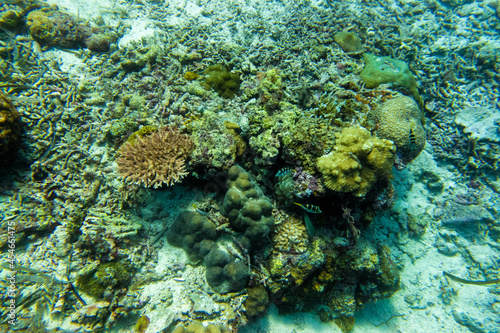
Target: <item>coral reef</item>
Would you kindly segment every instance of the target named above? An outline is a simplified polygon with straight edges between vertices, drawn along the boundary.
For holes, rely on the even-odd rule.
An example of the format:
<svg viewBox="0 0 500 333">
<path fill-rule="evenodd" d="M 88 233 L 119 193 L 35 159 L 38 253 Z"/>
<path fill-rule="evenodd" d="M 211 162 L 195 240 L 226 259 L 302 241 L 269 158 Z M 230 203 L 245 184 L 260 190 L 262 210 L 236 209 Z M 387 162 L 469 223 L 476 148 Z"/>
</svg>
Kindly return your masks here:
<svg viewBox="0 0 500 333">
<path fill-rule="evenodd" d="M 292 205 L 295 197 L 295 183 L 293 178 L 295 171 L 289 168 L 284 168 L 276 173 L 275 178 L 275 182 L 274 186 L 276 198 L 279 203 L 285 205 L 283 206 L 288 206 Z"/>
<path fill-rule="evenodd" d="M 247 317 L 255 317 L 260 316 L 265 314 L 265 311 L 269 302 L 269 298 L 267 289 L 262 285 L 256 285 L 256 286 L 248 288 L 248 297 L 244 304 L 246 312 Z"/>
<path fill-rule="evenodd" d="M 341 47 L 344 52 L 352 53 L 356 53 L 362 51 L 363 49 L 362 42 L 360 38 L 355 34 L 351 32 L 341 31 L 343 32 L 338 32 L 334 35 L 334 39 L 337 44 Z"/>
<path fill-rule="evenodd" d="M 363 128 L 351 127 L 342 130 L 332 152 L 319 158 L 317 162 L 317 168 L 321 172 L 325 186 L 337 192 L 351 193 L 356 196 L 361 197 L 365 196 L 366 194 L 378 180 L 385 179 L 391 175 L 395 154 L 395 146 L 391 141 L 371 136 L 369 131 Z"/>
<path fill-rule="evenodd" d="M 86 47 L 93 51 L 104 52 L 109 50 L 110 43 L 117 39 L 110 33 L 96 28 L 92 28 L 82 20 L 61 11 L 56 7 L 45 7 L 30 12 L 27 17 L 27 25 L 30 31 L 31 37 L 43 45 L 71 48 Z"/>
<path fill-rule="evenodd" d="M 186 124 L 186 127 L 192 132 L 191 137 L 195 146 L 190 163 L 194 168 L 213 169 L 227 169 L 235 163 L 236 159 L 244 153 L 247 147 L 246 143 L 240 135 L 241 130 L 237 124 L 227 121 L 221 121 L 220 117 L 216 112 L 206 111 L 198 118 L 193 116 L 193 120 Z"/>
<path fill-rule="evenodd" d="M 20 118 L 19 114 L 12 103 L 5 94 L 0 93 L 0 157 L 3 161 L 7 159 L 7 154 L 13 150 L 19 143 L 21 132 L 21 127 Z"/>
<path fill-rule="evenodd" d="M 142 137 L 138 137 L 135 143 L 125 142 L 122 146 L 119 151 L 120 156 L 117 160 L 118 168 L 119 172 L 124 180 L 147 187 L 159 188 L 164 184 L 168 186 L 180 181 L 187 173 L 185 169 L 185 163 L 188 156 L 194 147 L 192 142 L 188 135 L 180 134 L 177 129 L 167 126 L 149 135 Z"/>
<path fill-rule="evenodd" d="M 273 241 L 274 246 L 278 251 L 290 253 L 303 253 L 307 250 L 308 242 L 308 236 L 305 225 L 301 220 L 295 217 L 287 215 L 276 217 L 277 223 L 275 227 Z"/>
<path fill-rule="evenodd" d="M 248 243 L 248 248 L 260 248 L 268 243 L 268 236 L 274 225 L 274 219 L 272 215 L 272 205 L 270 199 L 267 198 L 259 187 L 253 180 L 250 174 L 239 166 L 235 165 L 229 169 L 228 174 L 229 178 L 227 182 L 228 190 L 226 193 L 221 213 L 228 218 L 234 230 L 242 233 L 247 240 L 243 243 Z"/>
<path fill-rule="evenodd" d="M 418 156 L 425 146 L 426 136 L 425 130 L 422 124 L 422 112 L 412 98 L 405 96 L 399 96 L 385 102 L 369 114 L 370 121 L 375 122 L 375 135 L 381 138 L 393 141 L 397 148 L 397 153 L 405 164 L 411 162 L 414 158 Z"/>
<path fill-rule="evenodd" d="M 211 89 L 216 92 L 222 97 L 228 99 L 232 99 L 238 91 L 240 86 L 240 79 L 239 74 L 230 72 L 227 67 L 221 64 L 216 64 L 208 67 L 204 72 L 205 78 L 204 76 L 203 85 L 207 90 Z"/>
<path fill-rule="evenodd" d="M 98 265 L 96 269 L 78 276 L 77 283 L 80 289 L 86 293 L 97 298 L 102 297 L 105 292 L 110 292 L 114 289 L 121 286 L 126 286 L 130 281 L 133 275 L 133 270 L 131 270 L 130 266 L 127 262 L 120 261 L 110 262 Z"/>
<path fill-rule="evenodd" d="M 216 236 L 215 224 L 210 221 L 207 217 L 203 216 L 197 212 L 189 211 L 185 211 L 180 214 L 170 228 L 167 234 L 167 239 L 170 244 L 177 247 L 182 247 L 186 252 L 190 260 L 195 263 L 201 261 L 212 250 Z"/>
<path fill-rule="evenodd" d="M 240 244 L 233 238 L 223 236 L 218 239 L 214 247 L 205 258 L 204 262 L 206 269 L 206 280 L 213 290 L 221 294 L 240 291 L 246 287 L 250 276 L 249 259 L 245 258 L 246 250 L 241 248 Z"/>
</svg>

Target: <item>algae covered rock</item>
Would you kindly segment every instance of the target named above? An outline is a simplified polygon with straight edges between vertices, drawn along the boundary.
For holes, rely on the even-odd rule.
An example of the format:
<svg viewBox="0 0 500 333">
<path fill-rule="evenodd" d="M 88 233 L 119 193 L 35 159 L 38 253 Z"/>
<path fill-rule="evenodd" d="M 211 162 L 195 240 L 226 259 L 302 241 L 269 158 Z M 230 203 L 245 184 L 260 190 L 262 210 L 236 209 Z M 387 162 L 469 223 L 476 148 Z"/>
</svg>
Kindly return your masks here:
<svg viewBox="0 0 500 333">
<path fill-rule="evenodd" d="M 18 145 L 21 133 L 21 125 L 19 119 L 20 118 L 19 114 L 12 103 L 8 98 L 8 97 L 0 93 L 0 157 L 2 159 Z"/>
<path fill-rule="evenodd" d="M 353 127 L 343 129 L 332 152 L 319 158 L 316 165 L 323 177 L 324 184 L 332 190 L 338 192 L 351 193 L 356 196 L 363 197 L 372 187 L 378 180 L 385 179 L 391 175 L 396 149 L 394 145 L 391 141 L 377 138 L 372 136 L 369 131 L 363 128 Z"/>
<path fill-rule="evenodd" d="M 252 248 L 257 248 L 268 243 L 269 239 L 269 233 L 272 229 L 274 224 L 274 218 L 272 214 L 272 207 L 271 200 L 265 196 L 260 188 L 253 180 L 250 174 L 238 166 L 233 166 L 228 171 L 229 178 L 227 182 L 229 189 L 225 196 L 221 213 L 228 218 L 233 229 L 243 234 L 246 239 L 244 243 L 249 242 Z"/>
<path fill-rule="evenodd" d="M 88 23 L 74 16 L 59 10 L 55 5 L 51 7 L 46 7 L 36 10 L 30 12 L 27 17 L 27 25 L 33 39 L 43 45 L 68 48 L 86 47 L 93 51 L 104 52 L 109 50 L 109 44 L 115 40 L 115 36 L 108 32 L 96 28 L 92 28 Z"/>
<path fill-rule="evenodd" d="M 375 133 L 377 137 L 390 140 L 396 145 L 398 154 L 405 164 L 411 162 L 414 158 L 418 156 L 425 146 L 426 136 L 425 130 L 422 124 L 422 113 L 415 101 L 411 98 L 407 96 L 400 96 L 387 101 L 373 111 L 369 116 L 371 120 L 375 122 L 377 129 Z"/>
<path fill-rule="evenodd" d="M 347 32 L 343 31 L 342 32 L 338 32 L 334 35 L 334 39 L 337 44 L 343 49 L 343 51 L 350 53 L 354 53 L 362 51 L 363 49 L 361 38 L 359 37 L 355 34 L 351 32 Z"/>
<path fill-rule="evenodd" d="M 389 83 L 399 87 L 402 87 L 408 90 L 422 110 L 423 103 L 419 94 L 416 81 L 407 64 L 403 61 L 387 57 L 381 57 L 366 53 L 362 55 L 365 63 L 365 67 L 360 75 L 364 82 L 367 88 L 376 88 L 381 84 L 385 84 Z"/>
</svg>

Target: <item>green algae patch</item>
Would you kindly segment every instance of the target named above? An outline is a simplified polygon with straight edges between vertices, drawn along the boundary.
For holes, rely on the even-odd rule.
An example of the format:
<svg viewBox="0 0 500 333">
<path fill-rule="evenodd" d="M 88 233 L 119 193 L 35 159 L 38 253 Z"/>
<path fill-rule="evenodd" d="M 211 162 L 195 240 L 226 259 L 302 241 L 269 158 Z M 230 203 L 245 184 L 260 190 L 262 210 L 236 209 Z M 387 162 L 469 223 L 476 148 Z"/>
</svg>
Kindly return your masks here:
<svg viewBox="0 0 500 333">
<path fill-rule="evenodd" d="M 408 90 L 418 104 L 421 109 L 423 108 L 423 103 L 418 91 L 415 79 L 407 64 L 403 61 L 394 59 L 389 57 L 379 57 L 368 53 L 363 54 L 363 59 L 365 63 L 365 67 L 360 75 L 367 88 L 375 88 L 382 84 L 392 84 L 395 86 L 402 87 Z"/>
<path fill-rule="evenodd" d="M 359 52 L 363 50 L 362 41 L 360 37 L 359 37 L 355 34 L 351 32 L 347 32 L 343 31 L 342 32 L 338 32 L 334 35 L 334 39 L 337 44 L 341 47 L 344 52 L 350 53 L 354 53 Z"/>
</svg>

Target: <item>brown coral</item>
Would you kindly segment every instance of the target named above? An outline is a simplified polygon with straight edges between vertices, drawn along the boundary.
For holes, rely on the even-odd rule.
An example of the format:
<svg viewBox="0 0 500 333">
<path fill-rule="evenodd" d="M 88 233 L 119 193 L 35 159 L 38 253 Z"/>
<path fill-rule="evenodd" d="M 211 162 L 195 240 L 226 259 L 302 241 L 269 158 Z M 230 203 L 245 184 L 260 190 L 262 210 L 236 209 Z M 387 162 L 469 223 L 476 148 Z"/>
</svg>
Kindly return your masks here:
<svg viewBox="0 0 500 333">
<path fill-rule="evenodd" d="M 21 133 L 21 128 L 19 120 L 19 115 L 11 101 L 4 95 L 0 93 L 0 157 L 5 158 L 7 157 L 7 153 L 17 146 Z"/>
<path fill-rule="evenodd" d="M 127 142 L 119 149 L 120 156 L 117 160 L 118 168 L 119 172 L 124 180 L 147 187 L 159 188 L 164 184 L 168 186 L 180 181 L 187 173 L 185 169 L 185 162 L 188 155 L 194 148 L 194 144 L 188 135 L 180 134 L 177 129 L 167 126 L 159 131 L 143 137 L 138 137 L 134 144 Z"/>
<path fill-rule="evenodd" d="M 294 217 L 287 216 L 282 223 L 278 224 L 275 229 L 276 234 L 273 238 L 273 242 L 276 249 L 280 251 L 286 252 L 297 253 L 303 253 L 307 250 L 308 240 L 308 235 L 304 223 L 300 220 Z"/>
</svg>

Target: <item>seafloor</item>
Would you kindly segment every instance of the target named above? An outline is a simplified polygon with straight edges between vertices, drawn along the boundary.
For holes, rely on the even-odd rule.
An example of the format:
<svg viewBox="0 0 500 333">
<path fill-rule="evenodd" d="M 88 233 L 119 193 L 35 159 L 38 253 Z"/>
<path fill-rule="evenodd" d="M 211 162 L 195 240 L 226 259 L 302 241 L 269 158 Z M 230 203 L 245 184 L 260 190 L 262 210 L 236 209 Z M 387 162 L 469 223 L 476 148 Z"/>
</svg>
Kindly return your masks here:
<svg viewBox="0 0 500 333">
<path fill-rule="evenodd" d="M 500 332 L 500 234 L 499 219 L 500 163 L 500 1 L 434 0 L 369 1 L 147 0 L 130 1 L 92 0 L 5 0 L 0 5 L 0 63 L 1 123 L 0 229 L 2 296 L 0 332 L 427 332 Z M 171 146 L 186 145 L 178 154 L 177 178 L 153 180 L 158 164 L 138 163 L 141 144 L 167 125 L 166 138 L 147 155 L 172 154 Z M 370 116 L 406 94 L 423 116 L 370 123 Z M 371 86 L 363 72 L 370 53 L 382 58 L 388 71 L 405 72 L 406 78 Z M 353 165 L 358 179 L 345 170 L 337 175 L 325 165 L 340 156 Z M 257 200 L 261 204 L 239 210 L 236 189 L 246 201 Z M 351 131 L 365 144 L 353 149 L 344 130 Z M 362 152 L 375 149 L 381 154 L 372 161 Z M 13 122 L 6 115 L 14 106 L 20 117 Z M 252 217 L 241 222 L 233 213 Z M 219 72 L 223 81 L 210 81 Z M 227 259 L 224 271 L 216 265 Z"/>
</svg>

